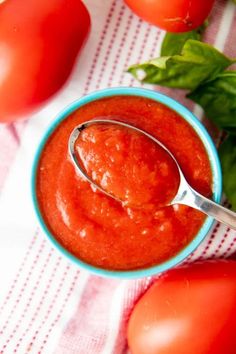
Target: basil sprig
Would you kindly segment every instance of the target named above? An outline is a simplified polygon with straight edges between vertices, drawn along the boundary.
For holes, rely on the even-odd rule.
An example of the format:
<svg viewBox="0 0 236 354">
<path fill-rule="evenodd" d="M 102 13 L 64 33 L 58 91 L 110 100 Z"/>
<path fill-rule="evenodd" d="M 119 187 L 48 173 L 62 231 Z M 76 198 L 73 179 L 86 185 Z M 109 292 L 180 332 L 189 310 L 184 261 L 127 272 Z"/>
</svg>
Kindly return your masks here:
<svg viewBox="0 0 236 354">
<path fill-rule="evenodd" d="M 188 39 L 185 43 L 180 54 L 170 56 L 166 56 L 153 59 L 148 62 L 131 66 L 128 70 L 134 77 L 139 79 L 140 71 L 142 75 L 141 81 L 144 83 L 149 83 L 156 84 L 168 87 L 193 90 L 203 83 L 214 79 L 228 67 L 235 62 L 233 59 L 228 58 L 213 47 L 205 43 L 196 40 Z"/>
</svg>

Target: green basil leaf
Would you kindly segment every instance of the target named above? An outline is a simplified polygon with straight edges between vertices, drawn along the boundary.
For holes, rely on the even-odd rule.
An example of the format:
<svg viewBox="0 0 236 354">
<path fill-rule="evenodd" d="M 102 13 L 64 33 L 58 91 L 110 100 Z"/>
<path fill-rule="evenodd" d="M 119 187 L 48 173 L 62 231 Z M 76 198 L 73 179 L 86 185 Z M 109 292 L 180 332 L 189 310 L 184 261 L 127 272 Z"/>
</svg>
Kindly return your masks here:
<svg viewBox="0 0 236 354">
<path fill-rule="evenodd" d="M 223 187 L 224 191 L 234 210 L 236 210 L 236 136 L 229 136 L 224 143 L 220 146 L 219 153 L 222 167 L 223 177 Z"/>
<path fill-rule="evenodd" d="M 187 32 L 181 33 L 171 33 L 167 32 L 163 40 L 161 50 L 161 56 L 172 56 L 177 54 L 181 54 L 182 49 L 185 43 L 188 39 L 192 39 L 200 41 L 201 40 L 203 28 L 201 26 L 199 29 Z"/>
<path fill-rule="evenodd" d="M 187 97 L 188 97 L 197 103 L 202 106 L 205 111 L 207 117 L 213 121 L 218 127 L 228 131 L 232 133 L 236 133 L 236 71 L 226 71 L 221 74 L 215 79 L 200 86 L 194 91 L 190 93 Z"/>
<path fill-rule="evenodd" d="M 234 60 L 229 59 L 213 47 L 207 44 L 194 40 L 190 39 L 185 42 L 182 50 L 181 55 L 177 55 L 157 58 L 143 64 L 132 65 L 127 71 L 144 83 L 158 84 L 164 86 L 176 88 L 193 90 L 202 83 L 215 78 L 217 75 L 234 62 Z"/>
</svg>

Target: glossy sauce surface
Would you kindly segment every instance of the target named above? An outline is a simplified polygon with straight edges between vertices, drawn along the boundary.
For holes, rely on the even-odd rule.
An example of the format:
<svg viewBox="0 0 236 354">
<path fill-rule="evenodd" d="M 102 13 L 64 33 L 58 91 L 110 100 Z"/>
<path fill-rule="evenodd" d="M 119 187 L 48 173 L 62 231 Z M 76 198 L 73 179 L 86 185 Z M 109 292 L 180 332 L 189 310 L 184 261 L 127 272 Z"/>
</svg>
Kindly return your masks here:
<svg viewBox="0 0 236 354">
<path fill-rule="evenodd" d="M 160 166 L 160 161 L 157 165 L 147 156 L 158 157 L 163 164 L 163 155 L 153 147 L 150 143 L 131 135 L 124 131 L 108 131 L 102 139 L 99 131 L 91 132 L 90 140 L 94 134 L 99 142 L 93 152 L 100 156 L 96 162 L 90 166 L 92 170 L 101 168 L 100 182 L 109 167 L 109 173 L 113 175 L 112 183 L 106 188 L 113 188 L 115 193 L 123 193 L 124 181 L 124 176 L 119 176 L 119 170 L 127 171 L 128 176 L 135 176 L 137 171 L 132 175 L 132 166 L 136 169 L 140 166 L 136 193 L 133 185 L 128 186 L 131 193 L 131 204 L 140 204 L 138 208 L 129 205 L 125 206 L 96 190 L 77 173 L 69 158 L 67 148 L 69 136 L 74 127 L 84 121 L 99 117 L 106 117 L 117 116 L 122 120 L 147 131 L 159 139 L 174 155 L 178 161 L 189 183 L 197 190 L 207 196 L 211 195 L 212 174 L 208 157 L 202 142 L 190 125 L 174 111 L 159 103 L 146 98 L 131 96 L 116 96 L 92 102 L 80 108 L 60 124 L 49 138 L 43 150 L 39 163 L 37 177 L 37 196 L 41 213 L 50 231 L 55 237 L 66 249 L 77 257 L 93 265 L 107 269 L 126 270 L 142 268 L 163 262 L 176 254 L 191 241 L 199 230 L 205 219 L 203 214 L 189 207 L 178 205 L 165 207 L 149 208 L 150 204 L 155 205 L 155 194 L 151 188 L 152 194 L 139 193 L 143 181 L 145 188 L 149 185 L 155 185 L 154 179 L 148 176 L 149 172 L 154 172 L 155 177 L 163 177 L 163 171 L 155 170 L 155 166 Z M 169 177 L 165 183 L 171 187 L 171 182 L 179 184 L 174 167 L 168 162 Z M 107 146 L 107 159 L 102 155 L 103 147 L 107 141 L 110 145 L 110 157 L 114 157 L 116 163 L 114 169 L 106 163 L 110 160 Z M 143 159 L 145 167 L 143 172 L 141 160 L 135 162 L 130 154 L 126 151 L 126 147 L 136 152 L 139 159 Z M 84 158 L 86 158 L 86 149 L 91 149 L 91 145 L 84 145 Z M 117 143 L 121 145 L 121 152 L 116 150 Z M 115 181 L 116 177 L 120 177 L 116 185 Z M 149 207 L 139 207 L 143 203 Z M 126 161 L 124 165 L 124 157 L 127 152 Z M 134 138 L 136 145 L 131 145 Z M 145 149 L 140 148 L 145 144 Z M 159 192 L 158 198 L 162 197 Z"/>
</svg>

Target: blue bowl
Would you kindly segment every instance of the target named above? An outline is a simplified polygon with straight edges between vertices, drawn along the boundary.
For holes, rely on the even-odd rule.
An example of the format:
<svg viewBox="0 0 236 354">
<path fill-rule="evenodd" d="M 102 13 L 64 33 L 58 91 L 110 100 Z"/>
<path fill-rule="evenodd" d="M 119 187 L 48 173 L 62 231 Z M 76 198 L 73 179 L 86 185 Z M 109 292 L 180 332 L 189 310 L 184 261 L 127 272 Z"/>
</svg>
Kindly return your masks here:
<svg viewBox="0 0 236 354">
<path fill-rule="evenodd" d="M 56 240 L 47 227 L 44 221 L 40 211 L 36 195 L 36 176 L 39 159 L 43 149 L 49 137 L 59 124 L 68 116 L 82 106 L 88 103 L 105 97 L 109 97 L 119 95 L 126 95 L 146 97 L 161 103 L 167 106 L 182 116 L 194 129 L 202 141 L 208 154 L 211 166 L 213 178 L 213 201 L 220 202 L 222 191 L 222 176 L 221 169 L 217 152 L 211 138 L 204 127 L 199 121 L 191 112 L 178 102 L 167 96 L 154 91 L 140 88 L 124 87 L 112 88 L 96 91 L 87 95 L 76 101 L 63 110 L 48 128 L 37 150 L 34 160 L 32 171 L 32 185 L 31 183 L 33 203 L 39 223 L 44 232 L 55 248 L 59 250 L 61 253 L 80 267 L 91 272 L 101 276 L 130 279 L 150 276 L 167 270 L 175 266 L 180 263 L 193 252 L 204 239 L 213 224 L 213 218 L 207 217 L 203 225 L 193 240 L 183 249 L 176 255 L 170 259 L 160 264 L 148 268 L 128 271 L 115 271 L 107 270 L 93 266 L 80 260 L 69 252 Z"/>
</svg>

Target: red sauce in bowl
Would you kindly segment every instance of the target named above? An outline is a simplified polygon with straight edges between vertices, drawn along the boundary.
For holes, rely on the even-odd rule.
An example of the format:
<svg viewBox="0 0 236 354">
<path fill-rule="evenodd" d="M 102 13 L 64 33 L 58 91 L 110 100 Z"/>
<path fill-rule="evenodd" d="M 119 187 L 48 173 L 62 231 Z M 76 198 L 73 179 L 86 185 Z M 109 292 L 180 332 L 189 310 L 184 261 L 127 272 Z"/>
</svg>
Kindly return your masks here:
<svg viewBox="0 0 236 354">
<path fill-rule="evenodd" d="M 68 141 L 70 133 L 78 124 L 96 117 L 108 117 L 115 116 L 148 132 L 156 137 L 171 151 L 178 161 L 190 185 L 205 196 L 211 196 L 212 175 L 209 159 L 201 140 L 191 126 L 173 110 L 155 101 L 145 98 L 133 96 L 116 96 L 95 101 L 83 106 L 60 123 L 46 143 L 41 155 L 37 171 L 37 198 L 40 210 L 47 227 L 61 245 L 78 258 L 90 264 L 109 270 L 127 270 L 144 268 L 161 263 L 171 258 L 183 249 L 197 234 L 206 218 L 202 213 L 189 207 L 180 205 L 160 207 L 172 198 L 178 188 L 179 176 L 173 161 L 166 153 L 147 138 L 125 129 L 112 126 L 103 127 L 93 126 L 85 130 L 77 148 L 86 169 L 108 191 L 113 193 L 125 201 L 124 205 L 96 190 L 77 173 L 68 154 Z"/>
</svg>

